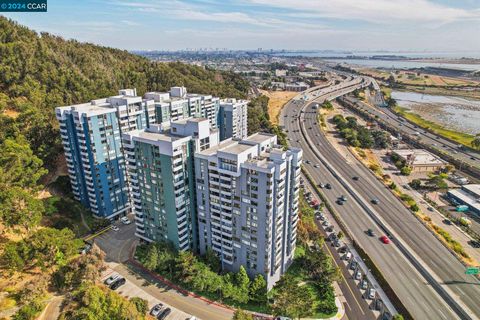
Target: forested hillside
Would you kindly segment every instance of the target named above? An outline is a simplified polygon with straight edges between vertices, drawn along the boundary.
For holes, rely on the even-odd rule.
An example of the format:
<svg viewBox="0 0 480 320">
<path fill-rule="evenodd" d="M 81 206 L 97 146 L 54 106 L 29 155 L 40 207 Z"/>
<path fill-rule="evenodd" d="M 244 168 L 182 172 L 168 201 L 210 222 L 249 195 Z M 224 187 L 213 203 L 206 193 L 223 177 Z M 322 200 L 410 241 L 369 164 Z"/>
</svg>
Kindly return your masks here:
<svg viewBox="0 0 480 320">
<path fill-rule="evenodd" d="M 50 182 L 44 175 L 56 168 L 61 148 L 54 108 L 116 94 L 118 89 L 136 87 L 139 95 L 149 90 L 166 91 L 172 86 L 186 86 L 189 92 L 208 93 L 223 97 L 245 97 L 249 84 L 240 77 L 232 73 L 212 71 L 179 63 L 163 63 L 153 62 L 125 51 L 97 46 L 64 39 L 44 33 L 38 34 L 12 21 L 0 16 L 0 319 L 10 316 L 14 319 L 35 319 L 49 301 L 52 294 L 59 295 L 65 305 L 61 319 L 144 319 L 145 310 L 137 306 L 144 304 L 125 300 L 117 294 L 95 286 L 103 269 L 103 256 L 97 249 L 86 255 L 78 255 L 83 244 L 79 237 L 97 228 L 103 221 L 94 220 L 87 214 L 83 215 L 87 222 L 82 222 L 81 215 L 85 210 L 70 197 L 68 179 L 58 179 L 46 192 L 42 183 Z M 53 197 L 48 191 L 56 190 Z"/>
<path fill-rule="evenodd" d="M 118 89 L 135 87 L 140 95 L 147 91 L 166 91 L 172 86 L 186 86 L 189 92 L 207 93 L 223 97 L 245 97 L 249 83 L 235 74 L 208 70 L 180 63 L 165 63 L 153 62 L 145 58 L 124 51 L 71 40 L 67 41 L 59 37 L 46 33 L 39 34 L 10 20 L 0 16 L 0 114 L 6 110 L 10 117 L 16 117 L 15 124 L 3 114 L 0 123 L 2 130 L 0 141 L 18 129 L 28 140 L 32 149 L 44 162 L 51 163 L 58 151 L 58 136 L 53 111 L 55 107 L 88 101 L 92 99 L 116 94 Z"/>
</svg>

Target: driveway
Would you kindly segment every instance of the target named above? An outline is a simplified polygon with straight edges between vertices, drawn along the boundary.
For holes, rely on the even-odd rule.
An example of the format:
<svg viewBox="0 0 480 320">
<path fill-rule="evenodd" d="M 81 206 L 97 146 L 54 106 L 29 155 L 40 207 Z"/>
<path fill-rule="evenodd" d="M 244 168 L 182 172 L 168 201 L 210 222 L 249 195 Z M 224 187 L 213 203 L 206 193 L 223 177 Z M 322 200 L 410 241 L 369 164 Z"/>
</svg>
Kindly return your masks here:
<svg viewBox="0 0 480 320">
<path fill-rule="evenodd" d="M 155 305 L 159 303 L 163 304 L 162 311 L 168 307 L 173 311 L 165 318 L 168 320 L 184 320 L 189 319 L 190 315 L 167 304 L 163 302 L 158 299 L 153 295 L 147 292 L 142 286 L 138 286 L 136 282 L 132 282 L 129 278 L 126 283 L 122 286 L 116 290 L 117 293 L 129 299 L 133 297 L 139 297 L 148 301 L 149 311 Z M 114 270 L 109 267 L 103 275 L 102 281 L 110 276 L 111 274 L 116 273 Z"/>
<path fill-rule="evenodd" d="M 105 258 L 106 262 L 124 262 L 129 259 L 131 253 L 138 242 L 138 238 L 135 237 L 135 225 L 133 222 L 128 225 L 126 225 L 118 221 L 113 224 L 119 227 L 119 231 L 110 230 L 94 238 L 94 243 L 97 245 L 105 252 L 106 256 Z M 131 221 L 133 219 L 130 217 Z"/>
</svg>

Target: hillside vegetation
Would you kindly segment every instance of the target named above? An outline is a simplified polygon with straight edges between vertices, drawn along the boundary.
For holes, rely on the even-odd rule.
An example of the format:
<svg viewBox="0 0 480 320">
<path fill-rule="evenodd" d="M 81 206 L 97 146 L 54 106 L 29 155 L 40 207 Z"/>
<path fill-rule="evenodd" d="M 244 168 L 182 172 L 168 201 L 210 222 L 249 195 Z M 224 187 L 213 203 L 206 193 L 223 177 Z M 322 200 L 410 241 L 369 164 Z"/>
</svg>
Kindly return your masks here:
<svg viewBox="0 0 480 320">
<path fill-rule="evenodd" d="M 213 94 L 222 97 L 245 97 L 249 84 L 239 76 L 232 73 L 214 71 L 180 63 L 167 63 L 153 62 L 145 58 L 124 51 L 71 40 L 67 41 L 62 38 L 46 33 L 38 33 L 0 16 L 0 83 L 0 113 L 6 114 L 4 110 L 21 112 L 14 115 L 19 129 L 27 138 L 33 150 L 42 160 L 50 162 L 58 153 L 58 136 L 53 111 L 55 107 L 83 102 L 116 94 L 120 88 L 137 88 L 137 92 L 141 95 L 147 91 L 166 91 L 172 86 L 186 86 L 189 92 Z M 6 135 L 5 130 L 13 131 L 11 121 L 2 117 L 0 124 L 2 128 L 2 136 Z"/>
<path fill-rule="evenodd" d="M 63 297 L 65 307 L 61 319 L 144 319 L 144 314 L 115 293 L 96 287 L 103 265 L 103 256 L 94 250 L 85 256 L 78 253 L 83 244 L 78 238 L 84 231 L 76 225 L 81 211 L 68 196 L 68 185 L 63 178 L 56 181 L 55 185 L 64 194 L 64 198 L 44 196 L 42 183 L 47 183 L 46 174 L 56 169 L 61 149 L 57 123 L 54 112 L 54 107 L 84 102 L 116 94 L 118 89 L 135 87 L 141 96 L 147 90 L 167 91 L 171 86 L 186 86 L 189 92 L 206 93 L 224 97 L 245 98 L 249 84 L 236 74 L 208 70 L 179 63 L 165 63 L 153 62 L 125 51 L 64 39 L 45 33 L 38 34 L 0 15 L 0 317 L 13 315 L 12 319 L 34 319 L 41 312 L 53 292 Z"/>
</svg>

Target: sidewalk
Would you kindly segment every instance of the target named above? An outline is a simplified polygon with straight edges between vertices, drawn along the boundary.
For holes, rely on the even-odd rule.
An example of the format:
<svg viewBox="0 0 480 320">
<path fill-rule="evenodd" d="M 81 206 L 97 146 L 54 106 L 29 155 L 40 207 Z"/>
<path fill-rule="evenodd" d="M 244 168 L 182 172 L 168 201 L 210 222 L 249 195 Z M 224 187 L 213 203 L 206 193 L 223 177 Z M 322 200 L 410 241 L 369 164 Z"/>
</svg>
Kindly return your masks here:
<svg viewBox="0 0 480 320">
<path fill-rule="evenodd" d="M 431 206 L 424 200 L 422 195 L 418 192 L 409 188 L 410 190 L 405 189 L 404 185 L 408 184 L 409 180 L 407 176 L 401 176 L 397 175 L 398 169 L 392 164 L 386 161 L 381 151 L 375 151 L 378 160 L 381 164 L 385 173 L 389 175 L 401 191 L 403 193 L 411 195 L 417 203 L 422 213 L 432 219 L 432 222 L 448 232 L 454 240 L 458 241 L 463 247 L 466 252 L 475 260 L 475 264 L 479 266 L 480 258 L 480 250 L 470 246 L 469 241 L 473 239 L 466 233 L 454 224 L 448 225 L 442 221 L 447 218 L 444 216 L 437 210 Z M 431 210 L 427 209 L 431 207 Z"/>
</svg>

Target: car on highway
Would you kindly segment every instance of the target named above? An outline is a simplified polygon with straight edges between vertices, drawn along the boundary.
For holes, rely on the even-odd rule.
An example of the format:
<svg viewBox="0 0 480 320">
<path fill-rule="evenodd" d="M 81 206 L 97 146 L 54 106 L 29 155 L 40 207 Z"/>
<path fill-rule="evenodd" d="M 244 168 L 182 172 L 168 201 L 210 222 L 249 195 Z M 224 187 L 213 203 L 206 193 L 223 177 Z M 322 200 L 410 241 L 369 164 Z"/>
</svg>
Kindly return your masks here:
<svg viewBox="0 0 480 320">
<path fill-rule="evenodd" d="M 351 178 L 354 180 L 357 181 L 359 180 L 359 177 L 357 176 L 355 176 Z"/>
<path fill-rule="evenodd" d="M 170 314 L 172 310 L 169 308 L 167 308 L 161 312 L 157 317 L 157 319 L 161 320 L 166 319 L 166 317 Z"/>
<path fill-rule="evenodd" d="M 311 163 L 310 160 L 305 160 L 306 165 L 307 164 L 310 164 Z"/>
<path fill-rule="evenodd" d="M 326 185 L 325 183 L 325 188 L 330 190 L 331 188 L 332 190 L 332 186 L 328 183 Z"/>
<path fill-rule="evenodd" d="M 116 232 L 120 230 L 118 226 L 114 225 L 113 224 L 111 229 Z"/>
<path fill-rule="evenodd" d="M 320 167 L 319 164 L 315 164 L 314 167 L 315 168 L 319 168 Z"/>
<path fill-rule="evenodd" d="M 480 248 L 480 241 L 473 240 L 469 240 L 471 241 L 468 241 L 468 244 L 474 248 Z"/>
<path fill-rule="evenodd" d="M 347 200 L 346 196 L 345 195 L 341 195 L 339 198 L 341 201 L 346 202 Z"/>
<path fill-rule="evenodd" d="M 116 273 L 115 273 L 111 275 L 103 282 L 108 286 L 109 286 L 115 281 L 119 278 L 120 278 L 120 275 Z"/>
<path fill-rule="evenodd" d="M 153 307 L 152 308 L 150 312 L 150 316 L 151 315 L 155 317 L 159 315 L 163 307 L 163 304 L 159 303 L 157 304 Z"/>
<path fill-rule="evenodd" d="M 118 289 L 118 288 L 126 283 L 126 279 L 122 277 L 116 280 L 110 285 L 110 289 L 114 290 Z"/>
<path fill-rule="evenodd" d="M 373 229 L 369 229 L 368 228 L 367 233 L 370 237 L 372 237 L 376 236 L 376 234 Z"/>
<path fill-rule="evenodd" d="M 350 265 L 350 269 L 352 270 L 356 270 L 357 268 L 357 263 L 356 261 L 352 261 Z"/>
<path fill-rule="evenodd" d="M 367 299 L 371 299 L 371 300 L 375 298 L 376 293 L 375 289 L 371 288 L 368 291 L 367 297 L 369 298 Z"/>
<path fill-rule="evenodd" d="M 447 225 L 452 225 L 452 224 L 451 220 L 447 219 L 444 219 L 443 222 L 444 223 Z"/>
<path fill-rule="evenodd" d="M 375 198 L 371 200 L 371 203 L 374 204 L 379 204 L 380 200 L 379 202 L 379 199 Z"/>
<path fill-rule="evenodd" d="M 383 242 L 381 243 L 388 244 L 390 243 L 390 240 L 386 235 L 382 235 L 384 236 L 380 237 L 380 240 Z"/>
<path fill-rule="evenodd" d="M 343 205 L 344 203 L 345 202 L 340 199 L 337 199 L 336 202 L 338 205 Z"/>
<path fill-rule="evenodd" d="M 360 284 L 360 288 L 364 290 L 366 290 L 368 287 L 368 281 L 365 279 L 363 279 Z"/>
<path fill-rule="evenodd" d="M 360 280 L 362 275 L 360 270 L 357 270 L 357 271 L 354 276 L 355 281 L 356 280 Z"/>
</svg>

